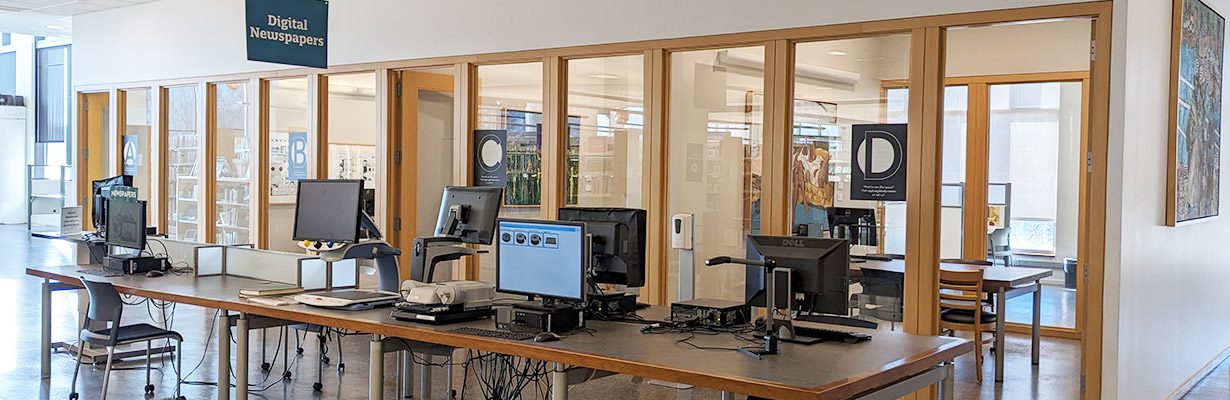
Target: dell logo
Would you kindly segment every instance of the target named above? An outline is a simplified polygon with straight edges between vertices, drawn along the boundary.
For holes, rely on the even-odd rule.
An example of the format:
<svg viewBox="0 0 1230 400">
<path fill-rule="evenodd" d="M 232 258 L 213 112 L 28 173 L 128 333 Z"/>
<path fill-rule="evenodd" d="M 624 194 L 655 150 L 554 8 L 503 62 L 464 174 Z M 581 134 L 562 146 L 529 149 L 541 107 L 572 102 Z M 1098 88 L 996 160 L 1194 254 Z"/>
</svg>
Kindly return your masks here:
<svg viewBox="0 0 1230 400">
<path fill-rule="evenodd" d="M 800 239 L 783 239 L 781 243 L 782 247 L 806 247 L 805 242 Z"/>
</svg>

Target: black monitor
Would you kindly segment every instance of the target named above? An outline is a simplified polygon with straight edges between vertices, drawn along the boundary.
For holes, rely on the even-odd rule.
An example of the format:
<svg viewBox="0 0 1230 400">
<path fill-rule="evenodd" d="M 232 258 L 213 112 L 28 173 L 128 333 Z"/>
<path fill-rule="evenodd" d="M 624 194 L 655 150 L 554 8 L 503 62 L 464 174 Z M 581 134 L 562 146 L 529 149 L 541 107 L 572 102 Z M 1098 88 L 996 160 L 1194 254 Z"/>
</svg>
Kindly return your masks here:
<svg viewBox="0 0 1230 400">
<path fill-rule="evenodd" d="M 589 254 L 585 223 L 500 219 L 498 223 L 499 238 L 496 248 L 496 287 L 498 292 L 536 296 L 545 300 L 554 299 L 585 302 L 585 272 L 589 263 Z"/>
<path fill-rule="evenodd" d="M 830 234 L 833 238 L 848 239 L 850 244 L 872 246 L 878 245 L 878 227 L 874 209 L 833 207 L 829 209 L 827 214 Z"/>
<path fill-rule="evenodd" d="M 640 209 L 616 208 L 578 208 L 561 208 L 558 213 L 558 220 L 563 221 L 586 222 L 586 232 L 592 237 L 591 250 L 594 258 L 592 267 L 596 283 L 624 285 L 628 287 L 642 287 L 645 280 L 646 230 L 647 211 Z"/>
<path fill-rule="evenodd" d="M 296 241 L 313 241 L 339 243 L 357 243 L 359 239 L 359 228 L 363 217 L 362 204 L 363 180 L 299 180 L 298 185 L 297 201 L 292 239 Z"/>
<path fill-rule="evenodd" d="M 146 246 L 146 212 L 147 202 L 134 200 L 128 201 L 116 200 L 107 202 L 106 230 L 105 235 L 107 245 L 138 250 L 143 250 Z"/>
<path fill-rule="evenodd" d="M 503 197 L 503 187 L 469 187 L 447 186 L 443 192 L 440 211 L 435 231 L 435 236 L 454 237 L 465 243 L 490 245 L 493 239 L 496 222 Z"/>
<path fill-rule="evenodd" d="M 750 235 L 748 239 L 748 259 L 774 260 L 775 266 L 791 269 L 791 291 L 786 291 L 784 286 L 777 290 L 776 304 L 778 308 L 787 308 L 804 312 L 843 315 L 848 314 L 849 292 L 848 270 L 850 262 L 848 242 L 844 239 L 768 236 Z M 764 271 L 762 267 L 747 267 L 745 295 L 750 305 L 764 307 Z M 798 300 L 794 294 L 802 294 L 802 299 Z"/>
<path fill-rule="evenodd" d="M 91 205 L 92 209 L 91 214 L 91 221 L 94 227 L 101 233 L 106 234 L 106 226 L 107 206 L 110 186 L 133 186 L 133 176 L 129 175 L 121 175 L 93 181 L 92 186 Z"/>
</svg>

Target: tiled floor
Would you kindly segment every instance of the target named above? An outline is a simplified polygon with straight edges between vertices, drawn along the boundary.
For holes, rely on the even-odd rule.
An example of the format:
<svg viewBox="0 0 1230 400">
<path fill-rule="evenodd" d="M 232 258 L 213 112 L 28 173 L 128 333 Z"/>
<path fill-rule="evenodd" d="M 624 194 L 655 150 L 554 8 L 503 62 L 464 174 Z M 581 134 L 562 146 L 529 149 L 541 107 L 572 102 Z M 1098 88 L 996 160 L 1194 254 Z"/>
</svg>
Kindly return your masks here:
<svg viewBox="0 0 1230 400">
<path fill-rule="evenodd" d="M 67 354 L 53 355 L 52 380 L 39 380 L 38 339 L 40 280 L 24 275 L 24 266 L 71 263 L 71 247 L 63 243 L 40 239 L 30 239 L 23 226 L 0 226 L 0 349 L 0 400 L 67 399 L 74 362 Z M 1027 337 L 1010 335 L 1007 340 L 1006 382 L 994 384 L 992 355 L 985 351 L 984 370 L 986 381 L 980 385 L 976 382 L 971 355 L 957 359 L 957 399 L 1073 399 L 1077 395 L 1078 343 L 1066 340 L 1046 339 L 1042 341 L 1043 364 L 1033 367 L 1029 362 L 1029 341 Z M 366 399 L 366 368 L 368 356 L 365 337 L 344 338 L 344 359 L 349 369 L 343 374 L 331 368 L 325 370 L 323 391 L 315 394 L 311 388 L 315 373 L 314 338 L 308 339 L 303 357 L 291 357 L 292 380 L 281 382 L 279 373 L 283 368 L 280 355 L 274 365 L 275 373 L 267 377 L 256 365 L 251 366 L 253 383 L 266 390 L 253 393 L 253 398 L 278 399 Z M 186 378 L 189 382 L 207 383 L 215 376 L 217 340 L 209 341 L 212 310 L 184 306 L 177 309 L 174 328 L 186 336 L 185 365 L 195 372 Z M 624 376 L 615 376 L 575 386 L 570 391 L 575 399 L 669 399 L 684 398 L 717 399 L 717 392 L 703 389 L 680 393 Z M 53 297 L 54 311 L 53 340 L 70 340 L 75 334 L 76 292 L 57 292 Z M 112 399 L 143 399 L 144 373 L 139 370 L 113 372 L 110 393 Z M 161 369 L 153 373 L 158 399 L 172 398 L 175 375 L 168 362 L 155 364 Z M 79 386 L 83 399 L 96 399 L 101 383 L 102 369 L 84 366 Z M 214 385 L 185 385 L 185 395 L 190 399 L 214 398 L 216 391 Z M 123 314 L 133 322 L 149 319 L 142 305 Z M 253 342 L 252 360 L 260 360 L 260 342 Z M 385 380 L 387 398 L 392 398 L 393 378 Z M 437 388 L 443 385 L 442 372 L 433 375 Z M 464 398 L 480 398 L 470 386 Z M 269 352 L 277 347 L 274 335 L 270 335 Z M 452 387 L 461 388 L 461 377 L 459 373 Z M 392 372 L 392 357 L 388 357 L 385 368 Z M 140 367 L 140 362 L 121 365 L 125 367 Z"/>
</svg>

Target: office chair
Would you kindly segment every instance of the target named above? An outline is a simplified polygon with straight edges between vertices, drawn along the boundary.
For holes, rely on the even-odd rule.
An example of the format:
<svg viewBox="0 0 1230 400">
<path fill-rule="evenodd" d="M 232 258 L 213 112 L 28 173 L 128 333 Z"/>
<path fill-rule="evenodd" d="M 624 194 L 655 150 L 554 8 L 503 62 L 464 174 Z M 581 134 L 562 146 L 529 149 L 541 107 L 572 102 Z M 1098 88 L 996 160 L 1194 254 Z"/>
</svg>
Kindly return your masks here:
<svg viewBox="0 0 1230 400">
<path fill-rule="evenodd" d="M 80 279 L 89 295 L 86 317 L 78 338 L 83 343 L 78 346 L 77 364 L 74 372 L 69 399 L 76 400 L 80 396 L 76 391 L 76 383 L 83 358 L 84 343 L 97 346 L 104 346 L 107 350 L 107 360 L 104 372 L 101 399 L 106 399 L 113 358 L 116 346 L 142 342 L 146 342 L 146 395 L 153 395 L 154 387 L 151 383 L 151 370 L 150 365 L 152 341 L 162 339 L 176 340 L 176 400 L 185 400 L 181 393 L 182 346 L 183 338 L 179 333 L 143 323 L 125 326 L 121 325 L 121 318 L 124 304 L 117 290 L 110 283 L 88 280 L 82 276 Z M 96 330 L 91 330 L 95 326 L 103 327 Z"/>
<path fill-rule="evenodd" d="M 940 270 L 939 296 L 941 308 L 940 319 L 941 334 L 946 331 L 950 337 L 957 330 L 974 332 L 976 372 L 978 381 L 982 382 L 982 352 L 985 342 L 982 334 L 991 333 L 992 337 L 989 343 L 994 344 L 996 314 L 983 310 L 985 298 L 983 287 L 983 270 L 962 271 Z"/>
<path fill-rule="evenodd" d="M 1011 266 L 1011 259 L 1012 253 L 1010 243 L 1010 228 L 998 228 L 988 234 L 988 258 L 992 260 L 998 260 L 1002 259 L 1005 266 Z"/>
</svg>

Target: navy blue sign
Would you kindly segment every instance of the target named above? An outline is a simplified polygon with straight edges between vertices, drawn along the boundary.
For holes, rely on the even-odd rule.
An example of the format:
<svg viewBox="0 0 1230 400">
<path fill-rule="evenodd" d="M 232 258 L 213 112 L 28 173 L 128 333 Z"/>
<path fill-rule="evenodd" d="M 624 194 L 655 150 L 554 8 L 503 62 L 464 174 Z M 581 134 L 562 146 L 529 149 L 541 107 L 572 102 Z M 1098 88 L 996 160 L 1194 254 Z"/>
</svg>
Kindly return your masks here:
<svg viewBox="0 0 1230 400">
<path fill-rule="evenodd" d="M 852 124 L 852 139 L 853 143 L 850 196 L 852 200 L 906 201 L 906 168 L 907 124 Z"/>
<path fill-rule="evenodd" d="M 246 15 L 247 59 L 252 60 L 320 68 L 327 68 L 327 44 L 328 2 L 323 0 L 246 0 Z"/>
<path fill-rule="evenodd" d="M 506 149 L 507 131 L 503 130 L 474 130 L 475 151 L 474 160 L 474 170 L 473 185 L 478 186 L 492 186 L 505 187 L 507 180 L 506 164 L 507 158 Z"/>
</svg>

